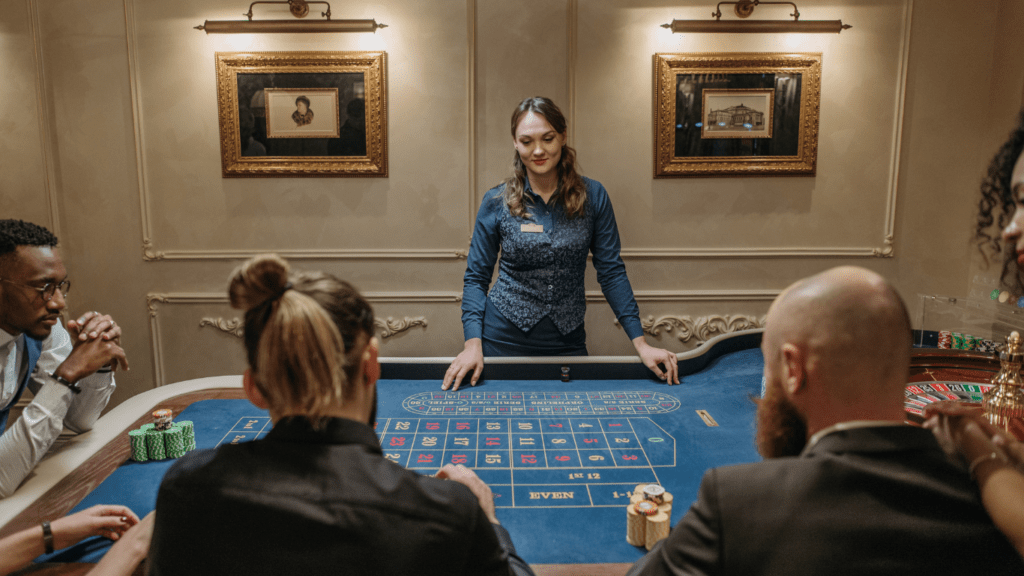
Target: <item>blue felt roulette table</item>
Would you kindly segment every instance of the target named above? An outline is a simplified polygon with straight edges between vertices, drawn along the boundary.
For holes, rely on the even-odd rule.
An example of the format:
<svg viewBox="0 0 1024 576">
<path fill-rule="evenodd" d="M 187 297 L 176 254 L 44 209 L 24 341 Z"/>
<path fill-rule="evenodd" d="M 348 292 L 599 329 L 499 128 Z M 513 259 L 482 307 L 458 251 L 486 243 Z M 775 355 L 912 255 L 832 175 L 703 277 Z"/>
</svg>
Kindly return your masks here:
<svg viewBox="0 0 1024 576">
<path fill-rule="evenodd" d="M 455 391 L 440 391 L 440 382 L 450 359 L 383 359 L 376 430 L 386 459 L 428 475 L 447 462 L 469 466 L 492 487 L 499 519 L 511 534 L 519 552 L 541 574 L 621 574 L 646 551 L 626 544 L 626 503 L 637 484 L 659 483 L 675 496 L 671 524 L 677 523 L 695 497 L 701 476 L 710 467 L 760 460 L 753 443 L 755 396 L 761 394 L 762 361 L 759 330 L 715 338 L 693 352 L 680 355 L 681 385 L 669 386 L 656 379 L 633 358 L 490 359 L 480 384 Z M 193 420 L 199 449 L 262 438 L 272 426 L 268 415 L 243 399 L 240 376 L 203 379 L 165 386 L 133 397 L 101 418 L 91 433 L 77 437 L 45 460 L 14 496 L 0 501 L 0 536 L 99 503 L 123 503 L 142 515 L 153 509 L 160 480 L 173 461 L 131 462 L 127 432 L 151 420 L 152 410 L 170 407 L 178 420 Z M 989 358 L 944 352 L 922 352 L 908 380 L 916 385 L 933 381 L 985 382 L 999 366 Z M 95 538 L 44 559 L 71 567 L 99 560 L 111 543 Z"/>
<path fill-rule="evenodd" d="M 469 466 L 492 487 L 500 521 L 509 530 L 521 555 L 541 574 L 621 574 L 645 551 L 625 543 L 625 506 L 636 484 L 659 483 L 675 496 L 671 524 L 677 523 L 695 496 L 703 472 L 710 467 L 759 460 L 753 444 L 754 404 L 750 397 L 760 394 L 763 363 L 758 330 L 713 339 L 696 351 L 680 355 L 681 385 L 667 387 L 632 358 L 510 359 L 489 360 L 480 384 L 455 391 L 440 391 L 440 382 L 450 359 L 383 359 L 376 430 L 386 459 L 428 475 L 447 462 Z M 272 425 L 267 414 L 244 401 L 239 376 L 202 379 L 166 386 L 135 396 L 101 418 L 91 433 L 77 437 L 45 459 L 15 495 L 0 501 L 0 536 L 99 503 L 125 503 L 141 516 L 154 508 L 159 481 L 174 461 L 131 462 L 127 432 L 150 420 L 153 409 L 172 408 L 177 420 L 193 420 L 199 449 L 254 440 L 266 434 Z M 929 400 L 923 393 L 957 383 L 985 383 L 999 367 L 990 357 L 956 351 L 919 351 L 909 378 L 908 400 Z M 41 560 L 60 563 L 55 573 L 80 573 L 84 562 L 96 562 L 111 545 L 107 540 L 92 539 Z"/>
</svg>

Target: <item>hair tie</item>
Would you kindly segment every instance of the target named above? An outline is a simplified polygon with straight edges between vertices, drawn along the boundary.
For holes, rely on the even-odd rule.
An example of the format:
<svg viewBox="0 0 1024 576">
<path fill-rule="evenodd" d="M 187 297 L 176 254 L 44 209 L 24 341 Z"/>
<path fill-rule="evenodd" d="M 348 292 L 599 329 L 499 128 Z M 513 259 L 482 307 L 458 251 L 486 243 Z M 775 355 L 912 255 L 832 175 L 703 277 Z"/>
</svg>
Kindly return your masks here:
<svg viewBox="0 0 1024 576">
<path fill-rule="evenodd" d="M 287 291 L 293 288 L 293 284 L 289 280 L 284 286 L 281 291 L 276 294 L 271 300 L 276 300 L 281 298 Z"/>
</svg>

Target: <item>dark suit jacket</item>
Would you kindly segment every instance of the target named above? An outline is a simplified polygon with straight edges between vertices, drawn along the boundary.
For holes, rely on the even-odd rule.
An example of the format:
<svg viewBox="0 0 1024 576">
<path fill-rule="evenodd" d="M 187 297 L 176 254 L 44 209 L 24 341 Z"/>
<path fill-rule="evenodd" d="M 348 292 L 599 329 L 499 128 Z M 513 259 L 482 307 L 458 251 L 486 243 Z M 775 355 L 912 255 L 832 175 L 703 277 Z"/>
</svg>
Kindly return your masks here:
<svg viewBox="0 0 1024 576">
<path fill-rule="evenodd" d="M 711 575 L 851 575 L 1024 574 L 1024 562 L 990 520 L 980 502 L 976 488 L 962 467 L 948 460 L 929 431 L 909 426 L 859 428 L 829 433 L 799 456 L 709 470 L 703 478 L 697 500 L 666 539 L 635 565 L 630 575 L 706 574 Z"/>
<path fill-rule="evenodd" d="M 419 475 L 385 459 L 373 431 L 367 425 L 342 418 L 331 418 L 324 430 L 314 431 L 305 419 L 291 418 L 279 421 L 265 439 L 191 453 L 174 464 L 163 479 L 158 495 L 156 521 L 149 558 L 150 574 L 155 576 L 331 574 L 360 575 L 470 575 L 509 576 L 511 559 L 517 574 L 533 574 L 517 555 L 504 529 L 490 523 L 470 490 L 460 483 Z"/>
</svg>

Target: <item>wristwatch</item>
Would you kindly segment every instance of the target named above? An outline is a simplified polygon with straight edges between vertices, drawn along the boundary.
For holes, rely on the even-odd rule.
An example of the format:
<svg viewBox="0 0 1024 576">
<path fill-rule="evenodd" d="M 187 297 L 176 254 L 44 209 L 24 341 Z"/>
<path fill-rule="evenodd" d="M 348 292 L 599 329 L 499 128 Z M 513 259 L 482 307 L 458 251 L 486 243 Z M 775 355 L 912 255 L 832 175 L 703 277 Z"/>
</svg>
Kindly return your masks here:
<svg viewBox="0 0 1024 576">
<path fill-rule="evenodd" d="M 56 382 L 69 388 L 73 393 L 77 394 L 81 392 L 81 388 L 79 387 L 77 382 L 73 383 L 69 381 L 62 377 L 55 374 L 51 374 L 51 376 Z"/>
</svg>

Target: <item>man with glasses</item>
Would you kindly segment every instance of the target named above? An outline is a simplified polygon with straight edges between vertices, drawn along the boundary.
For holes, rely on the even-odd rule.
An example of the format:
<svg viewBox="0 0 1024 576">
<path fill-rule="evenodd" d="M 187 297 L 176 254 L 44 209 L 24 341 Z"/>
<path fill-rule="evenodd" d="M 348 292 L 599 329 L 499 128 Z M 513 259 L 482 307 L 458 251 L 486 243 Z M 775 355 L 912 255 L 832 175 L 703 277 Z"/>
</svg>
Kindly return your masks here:
<svg viewBox="0 0 1024 576">
<path fill-rule="evenodd" d="M 65 427 L 77 433 L 89 430 L 105 407 L 114 388 L 113 370 L 119 366 L 128 368 L 124 350 L 119 346 L 120 329 L 109 316 L 90 311 L 67 323 L 67 330 L 60 322 L 70 285 L 55 236 L 44 227 L 18 220 L 0 220 L 0 432 L 0 498 L 11 495 L 50 447 Z M 34 395 L 18 419 L 7 426 L 10 409 L 28 388 Z"/>
</svg>

